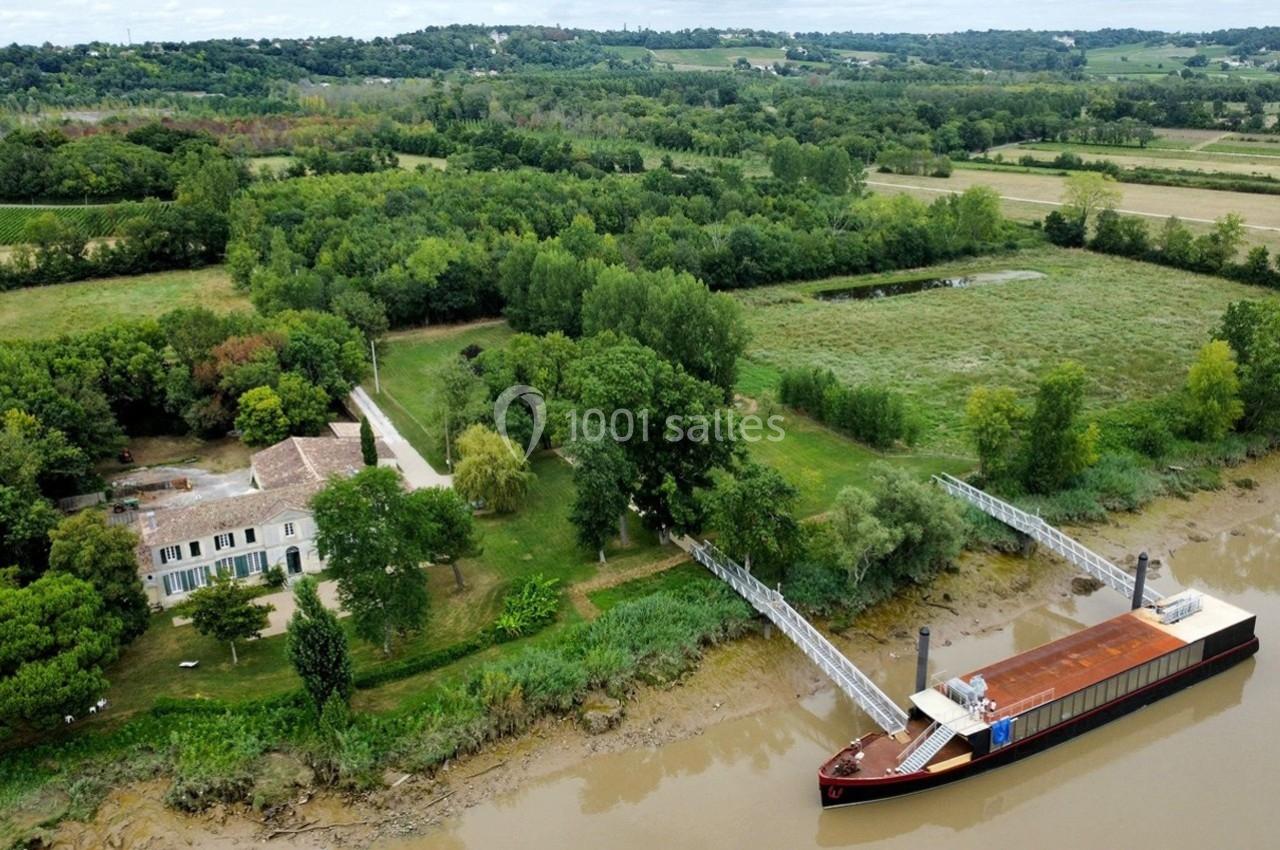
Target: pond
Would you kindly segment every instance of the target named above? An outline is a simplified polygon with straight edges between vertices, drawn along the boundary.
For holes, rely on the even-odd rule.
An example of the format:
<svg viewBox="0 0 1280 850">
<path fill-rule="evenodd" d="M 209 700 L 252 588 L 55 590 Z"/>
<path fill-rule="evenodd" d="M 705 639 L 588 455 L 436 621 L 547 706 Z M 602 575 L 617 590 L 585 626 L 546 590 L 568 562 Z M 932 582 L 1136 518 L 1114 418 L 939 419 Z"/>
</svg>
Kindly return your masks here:
<svg viewBox="0 0 1280 850">
<path fill-rule="evenodd" d="M 936 289 L 963 288 L 1022 280 L 1031 280 L 1045 277 L 1043 273 L 1027 270 L 1011 270 L 1002 272 L 978 273 L 969 276 L 919 278 L 881 283 L 863 283 L 858 285 L 821 290 L 812 293 L 817 299 L 825 301 L 867 300 L 916 293 Z"/>
</svg>

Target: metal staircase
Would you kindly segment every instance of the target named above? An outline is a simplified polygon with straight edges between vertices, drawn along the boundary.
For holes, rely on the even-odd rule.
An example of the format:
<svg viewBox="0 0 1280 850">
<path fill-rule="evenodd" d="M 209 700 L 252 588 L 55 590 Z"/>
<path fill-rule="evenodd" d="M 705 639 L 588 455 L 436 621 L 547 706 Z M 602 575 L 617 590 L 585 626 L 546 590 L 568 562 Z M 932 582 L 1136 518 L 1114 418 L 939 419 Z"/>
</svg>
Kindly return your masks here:
<svg viewBox="0 0 1280 850">
<path fill-rule="evenodd" d="M 936 727 L 928 737 L 912 750 L 896 769 L 898 774 L 907 774 L 919 771 L 956 736 L 956 732 L 947 726 L 935 723 Z"/>
<path fill-rule="evenodd" d="M 1046 523 L 1041 518 L 1013 506 L 947 474 L 933 477 L 948 493 L 971 503 L 987 514 L 1035 540 L 1113 589 L 1132 599 L 1135 581 L 1133 576 Z M 1162 598 L 1162 594 L 1146 586 L 1143 593 L 1144 604 L 1153 605 Z"/>
<path fill-rule="evenodd" d="M 689 541 L 688 550 L 696 560 L 727 583 L 757 610 L 768 618 L 788 637 L 848 696 L 888 733 L 894 735 L 905 732 L 908 716 L 841 652 L 783 599 L 782 594 L 769 588 L 708 542 L 696 544 Z"/>
</svg>

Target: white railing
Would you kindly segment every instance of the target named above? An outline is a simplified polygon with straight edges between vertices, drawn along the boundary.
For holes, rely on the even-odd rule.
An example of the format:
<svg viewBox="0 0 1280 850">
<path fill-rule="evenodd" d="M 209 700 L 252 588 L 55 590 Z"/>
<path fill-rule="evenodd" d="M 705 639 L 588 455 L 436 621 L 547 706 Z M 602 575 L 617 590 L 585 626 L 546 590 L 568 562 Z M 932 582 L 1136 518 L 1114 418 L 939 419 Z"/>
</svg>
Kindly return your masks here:
<svg viewBox="0 0 1280 850">
<path fill-rule="evenodd" d="M 947 474 L 933 477 L 948 493 L 969 502 L 994 518 L 1025 534 L 1082 569 L 1116 591 L 1132 598 L 1136 580 L 1125 571 L 1045 522 L 1039 517 L 1011 505 Z M 1145 604 L 1154 605 L 1162 596 L 1152 588 L 1144 586 L 1143 599 Z"/>
<path fill-rule="evenodd" d="M 1034 708 L 1042 706 L 1052 701 L 1055 695 L 1055 689 L 1052 688 L 1005 706 L 998 706 L 994 712 L 988 712 L 987 722 L 994 722 L 1004 718 L 1019 715 Z"/>
<path fill-rule="evenodd" d="M 757 610 L 768 618 L 810 658 L 848 696 L 889 734 L 897 734 L 906 730 L 908 716 L 842 653 L 785 601 L 780 592 L 769 588 L 709 543 L 705 541 L 691 548 L 694 558 L 727 583 Z"/>
</svg>

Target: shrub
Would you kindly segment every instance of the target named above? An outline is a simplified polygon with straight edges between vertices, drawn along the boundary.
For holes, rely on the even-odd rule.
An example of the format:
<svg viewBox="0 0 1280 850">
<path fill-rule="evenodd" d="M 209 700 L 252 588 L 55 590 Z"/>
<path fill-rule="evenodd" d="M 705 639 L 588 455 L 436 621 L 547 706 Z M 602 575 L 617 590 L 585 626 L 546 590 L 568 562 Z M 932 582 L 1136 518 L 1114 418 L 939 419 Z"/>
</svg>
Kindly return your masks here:
<svg viewBox="0 0 1280 850">
<path fill-rule="evenodd" d="M 557 579 L 548 579 L 539 574 L 520 579 L 504 599 L 502 612 L 495 624 L 497 631 L 509 638 L 519 637 L 538 629 L 554 620 L 558 609 L 560 596 Z"/>
<path fill-rule="evenodd" d="M 263 573 L 263 584 L 272 589 L 280 589 L 286 584 L 286 574 L 284 569 L 281 565 L 277 564 L 266 568 Z"/>
</svg>

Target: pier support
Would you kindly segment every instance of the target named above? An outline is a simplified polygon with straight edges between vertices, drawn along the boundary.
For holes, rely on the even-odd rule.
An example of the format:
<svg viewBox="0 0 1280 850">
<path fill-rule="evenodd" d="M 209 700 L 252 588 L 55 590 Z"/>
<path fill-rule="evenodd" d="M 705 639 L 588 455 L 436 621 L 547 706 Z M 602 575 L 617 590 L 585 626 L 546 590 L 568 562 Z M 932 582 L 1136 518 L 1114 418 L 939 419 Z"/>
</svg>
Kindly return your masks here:
<svg viewBox="0 0 1280 850">
<path fill-rule="evenodd" d="M 919 633 L 915 691 L 919 692 L 926 689 L 928 682 L 928 660 L 930 636 L 930 630 L 927 625 L 920 628 Z"/>
<path fill-rule="evenodd" d="M 1148 554 L 1144 551 L 1139 555 L 1137 565 L 1134 587 L 1134 593 L 1132 599 L 1131 610 L 1135 610 L 1143 607 L 1143 598 L 1145 586 L 1145 581 L 1149 563 Z"/>
</svg>

